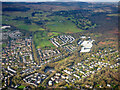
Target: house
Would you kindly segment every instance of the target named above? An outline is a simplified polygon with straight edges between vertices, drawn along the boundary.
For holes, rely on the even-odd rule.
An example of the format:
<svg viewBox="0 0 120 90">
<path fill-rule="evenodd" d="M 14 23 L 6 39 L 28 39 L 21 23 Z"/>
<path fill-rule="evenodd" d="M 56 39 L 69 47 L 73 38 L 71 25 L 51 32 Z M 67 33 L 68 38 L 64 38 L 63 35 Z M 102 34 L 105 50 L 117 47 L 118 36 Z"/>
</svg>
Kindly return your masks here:
<svg viewBox="0 0 120 90">
<path fill-rule="evenodd" d="M 49 81 L 48 84 L 50 86 L 52 86 L 52 81 Z"/>
<path fill-rule="evenodd" d="M 56 73 L 56 76 L 60 76 L 61 74 L 60 73 Z"/>
<path fill-rule="evenodd" d="M 12 69 L 8 66 L 7 69 L 12 72 L 15 73 L 16 73 L 16 71 Z"/>
<path fill-rule="evenodd" d="M 76 78 L 80 78 L 78 75 L 74 74 L 72 75 L 76 77 Z"/>
<path fill-rule="evenodd" d="M 30 55 L 30 60 L 33 60 L 32 54 L 28 54 Z"/>
<path fill-rule="evenodd" d="M 10 27 L 12 26 L 2 26 L 1 29 L 11 28 Z"/>
<path fill-rule="evenodd" d="M 85 39 L 87 37 L 85 36 L 81 36 L 82 39 Z"/>
<path fill-rule="evenodd" d="M 63 79 L 67 78 L 65 76 L 61 75 L 61 78 Z"/>
<path fill-rule="evenodd" d="M 106 85 L 109 87 L 111 87 L 111 85 L 109 84 Z"/>
<path fill-rule="evenodd" d="M 71 74 L 71 72 L 66 70 L 64 70 L 65 73 L 70 74 Z"/>
<path fill-rule="evenodd" d="M 37 81 L 38 85 L 41 81 Z"/>
<path fill-rule="evenodd" d="M 57 83 L 59 83 L 59 81 L 57 80 L 54 81 Z"/>
<path fill-rule="evenodd" d="M 51 79 L 53 82 L 55 80 L 52 76 Z"/>
<path fill-rule="evenodd" d="M 57 79 L 59 79 L 59 77 L 57 76 L 54 77 Z"/>
<path fill-rule="evenodd" d="M 68 79 L 70 77 L 66 76 L 65 75 L 65 79 Z"/>
</svg>

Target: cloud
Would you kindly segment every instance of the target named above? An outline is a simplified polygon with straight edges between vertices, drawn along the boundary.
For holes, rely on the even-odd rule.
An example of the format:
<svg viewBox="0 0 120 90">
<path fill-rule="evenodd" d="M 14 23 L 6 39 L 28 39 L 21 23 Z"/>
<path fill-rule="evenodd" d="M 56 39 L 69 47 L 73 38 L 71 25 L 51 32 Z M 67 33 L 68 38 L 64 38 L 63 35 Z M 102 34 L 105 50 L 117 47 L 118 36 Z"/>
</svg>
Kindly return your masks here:
<svg viewBox="0 0 120 90">
<path fill-rule="evenodd" d="M 4 1 L 7 2 L 43 2 L 52 1 L 56 1 L 54 0 L 2 0 L 3 3 Z"/>
<path fill-rule="evenodd" d="M 17 2 L 41 2 L 54 1 L 67 2 L 76 1 L 89 2 L 119 2 L 119 0 L 28 0 L 30 1 L 26 0 L 1 0 L 3 1 L 7 1 L 10 2 L 8 1 Z"/>
<path fill-rule="evenodd" d="M 119 0 L 76 0 L 74 1 L 78 1 L 89 2 L 119 2 Z"/>
</svg>

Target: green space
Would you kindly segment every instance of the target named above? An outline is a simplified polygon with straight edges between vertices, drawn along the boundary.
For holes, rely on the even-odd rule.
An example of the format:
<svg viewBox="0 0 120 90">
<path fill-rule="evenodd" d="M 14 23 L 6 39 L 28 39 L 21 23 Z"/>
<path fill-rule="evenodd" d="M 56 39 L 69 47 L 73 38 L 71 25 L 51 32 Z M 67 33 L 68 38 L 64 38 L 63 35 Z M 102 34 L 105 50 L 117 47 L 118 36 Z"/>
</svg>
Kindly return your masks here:
<svg viewBox="0 0 120 90">
<path fill-rule="evenodd" d="M 22 85 L 17 88 L 21 89 L 24 89 L 26 87 Z"/>
<path fill-rule="evenodd" d="M 78 28 L 82 30 L 88 30 L 90 28 L 95 28 L 96 26 L 97 25 L 92 22 L 82 14 L 80 10 L 71 10 L 69 11 L 59 11 L 52 13 L 52 15 L 57 16 L 61 16 L 65 18 L 67 20 L 73 22 L 76 26 Z"/>
<path fill-rule="evenodd" d="M 83 31 L 82 30 L 77 28 L 75 24 L 70 21 L 66 20 L 64 21 L 52 21 L 48 23 L 47 24 L 48 29 L 51 31 L 55 31 L 65 33 L 75 33 Z"/>
<path fill-rule="evenodd" d="M 4 14 L 9 15 L 13 17 L 17 17 L 15 16 L 19 17 L 19 16 L 23 17 L 27 16 L 30 17 L 32 12 L 34 11 L 32 10 L 24 12 L 22 12 L 18 11 L 20 12 L 16 11 L 17 12 L 13 11 L 15 12 L 4 12 Z"/>
<path fill-rule="evenodd" d="M 99 37 L 103 35 L 95 35 L 95 37 Z"/>
<path fill-rule="evenodd" d="M 4 48 L 8 45 L 6 43 L 2 43 L 2 48 Z"/>
<path fill-rule="evenodd" d="M 20 20 L 21 21 L 17 20 L 11 20 L 15 18 L 13 17 L 11 17 L 3 16 L 3 22 L 1 23 L 6 24 L 7 24 L 17 27 L 17 28 L 29 31 L 35 31 L 46 30 L 44 29 L 40 26 L 39 26 L 34 23 L 29 24 L 25 24 L 24 21 Z"/>
<path fill-rule="evenodd" d="M 55 46 L 50 42 L 50 38 L 54 38 L 52 37 L 59 35 L 59 33 L 54 32 L 40 31 L 38 32 L 37 32 L 34 34 L 34 38 L 33 38 L 35 45 L 37 49 L 40 48 L 55 48 Z"/>
</svg>

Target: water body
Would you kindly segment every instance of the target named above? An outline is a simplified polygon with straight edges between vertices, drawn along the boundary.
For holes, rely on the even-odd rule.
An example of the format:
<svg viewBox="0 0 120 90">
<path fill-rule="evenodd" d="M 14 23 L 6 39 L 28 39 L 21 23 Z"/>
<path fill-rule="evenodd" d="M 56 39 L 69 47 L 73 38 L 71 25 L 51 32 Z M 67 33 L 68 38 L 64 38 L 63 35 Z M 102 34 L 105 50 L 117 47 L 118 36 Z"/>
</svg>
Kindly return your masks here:
<svg viewBox="0 0 120 90">
<path fill-rule="evenodd" d="M 51 72 L 55 70 L 53 67 L 51 67 L 47 66 L 46 68 L 45 66 L 44 72 L 47 73 L 48 71 Z"/>
</svg>

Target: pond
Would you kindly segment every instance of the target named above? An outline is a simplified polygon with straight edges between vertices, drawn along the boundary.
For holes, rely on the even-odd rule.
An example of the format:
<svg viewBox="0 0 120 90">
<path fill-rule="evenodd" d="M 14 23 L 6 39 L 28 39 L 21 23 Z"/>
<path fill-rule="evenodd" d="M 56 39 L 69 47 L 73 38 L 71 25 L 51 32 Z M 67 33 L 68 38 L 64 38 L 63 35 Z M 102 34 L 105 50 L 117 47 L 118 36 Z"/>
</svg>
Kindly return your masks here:
<svg viewBox="0 0 120 90">
<path fill-rule="evenodd" d="M 54 67 L 51 67 L 47 66 L 46 68 L 45 66 L 44 72 L 47 73 L 48 71 L 51 72 L 55 70 Z"/>
</svg>

